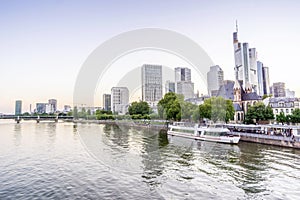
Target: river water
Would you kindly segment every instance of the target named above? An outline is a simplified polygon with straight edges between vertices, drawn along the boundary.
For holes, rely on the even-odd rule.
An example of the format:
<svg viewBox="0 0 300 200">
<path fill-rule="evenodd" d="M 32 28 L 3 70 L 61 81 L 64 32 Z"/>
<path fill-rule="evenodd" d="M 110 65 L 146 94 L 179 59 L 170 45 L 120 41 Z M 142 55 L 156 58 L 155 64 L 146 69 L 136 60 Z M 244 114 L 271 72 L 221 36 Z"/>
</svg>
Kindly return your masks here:
<svg viewBox="0 0 300 200">
<path fill-rule="evenodd" d="M 174 137 L 169 137 L 164 133 L 152 130 L 127 128 L 119 126 L 90 124 L 83 124 L 44 122 L 38 124 L 32 121 L 22 121 L 19 125 L 10 120 L 0 120 L 0 199 L 300 199 L 300 154 L 299 150 L 242 142 L 237 145 L 232 145 L 198 141 Z"/>
</svg>

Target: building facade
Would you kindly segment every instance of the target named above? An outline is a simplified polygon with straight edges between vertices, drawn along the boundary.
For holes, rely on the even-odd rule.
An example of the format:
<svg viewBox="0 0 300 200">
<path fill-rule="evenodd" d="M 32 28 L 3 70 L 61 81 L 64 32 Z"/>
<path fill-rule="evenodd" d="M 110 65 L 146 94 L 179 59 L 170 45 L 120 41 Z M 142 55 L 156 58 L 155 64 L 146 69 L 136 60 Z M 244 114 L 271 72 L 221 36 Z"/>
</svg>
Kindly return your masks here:
<svg viewBox="0 0 300 200">
<path fill-rule="evenodd" d="M 187 68 L 184 68 L 178 67 L 176 68 L 175 69 L 175 93 L 183 95 L 185 100 L 186 99 L 193 98 L 194 96 L 194 84 L 195 83 L 191 82 L 191 69 Z"/>
<path fill-rule="evenodd" d="M 117 113 L 121 115 L 123 115 L 127 113 L 127 111 L 129 103 L 129 91 L 127 87 L 113 87 L 111 90 L 111 109 L 113 113 Z"/>
<path fill-rule="evenodd" d="M 208 94 L 211 96 L 216 96 L 220 87 L 223 83 L 224 79 L 224 73 L 220 66 L 219 65 L 215 65 L 210 67 L 210 71 L 207 74 L 207 78 Z"/>
<path fill-rule="evenodd" d="M 279 115 L 280 113 L 284 113 L 284 115 L 288 115 L 292 114 L 292 113 L 296 108 L 300 108 L 300 99 L 298 98 L 279 97 L 278 97 L 272 97 L 271 99 L 270 97 L 267 103 L 272 109 L 275 116 Z"/>
<path fill-rule="evenodd" d="M 35 112 L 39 114 L 47 113 L 46 110 L 47 112 L 47 108 L 46 108 L 48 104 L 49 103 L 36 103 L 36 108 Z"/>
<path fill-rule="evenodd" d="M 48 104 L 49 108 L 49 112 L 46 113 L 55 113 L 57 110 L 57 100 L 55 99 L 49 99 L 48 102 L 49 106 Z"/>
<path fill-rule="evenodd" d="M 150 104 L 157 104 L 158 102 L 162 97 L 162 66 L 160 65 L 156 65 L 144 64 L 142 67 L 142 100 L 147 102 Z"/>
<path fill-rule="evenodd" d="M 263 66 L 262 74 L 263 76 L 263 93 L 264 95 L 268 95 L 272 92 L 270 92 L 270 87 L 269 72 L 269 68 L 265 66 Z"/>
<path fill-rule="evenodd" d="M 20 100 L 16 100 L 15 105 L 15 113 L 16 117 L 17 115 L 21 115 L 22 113 L 22 101 Z"/>
<path fill-rule="evenodd" d="M 285 84 L 284 82 L 275 82 L 277 83 L 273 83 L 272 90 L 273 90 L 272 93 L 274 97 L 286 97 L 286 93 Z"/>
<path fill-rule="evenodd" d="M 171 92 L 175 93 L 175 82 L 169 81 L 170 80 L 166 81 L 165 88 L 165 93 L 167 93 Z"/>
<path fill-rule="evenodd" d="M 106 111 L 111 111 L 111 94 L 103 94 L 103 109 Z"/>
<path fill-rule="evenodd" d="M 263 63 L 259 61 L 257 61 L 257 76 L 258 86 L 257 93 L 261 96 L 265 95 L 264 94 L 263 79 Z"/>
</svg>

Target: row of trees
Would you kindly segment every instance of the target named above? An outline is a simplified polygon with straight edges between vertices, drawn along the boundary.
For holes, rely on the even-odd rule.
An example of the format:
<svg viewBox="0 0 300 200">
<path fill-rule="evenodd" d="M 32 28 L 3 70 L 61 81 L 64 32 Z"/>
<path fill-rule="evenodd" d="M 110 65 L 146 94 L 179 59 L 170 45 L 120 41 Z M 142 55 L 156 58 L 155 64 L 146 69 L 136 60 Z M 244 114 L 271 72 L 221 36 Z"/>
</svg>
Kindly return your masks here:
<svg viewBox="0 0 300 200">
<path fill-rule="evenodd" d="M 290 124 L 291 123 L 300 123 L 300 109 L 296 108 L 298 109 L 293 110 L 292 114 L 288 115 L 286 115 L 282 112 L 280 112 L 280 114 L 276 116 L 276 121 L 280 123 L 286 123 Z"/>
<path fill-rule="evenodd" d="M 218 121 L 223 121 L 227 122 L 234 119 L 234 109 L 232 101 L 223 99 L 222 97 L 213 97 L 205 100 L 203 104 L 198 106 L 189 102 L 184 101 L 184 96 L 173 93 L 167 93 L 164 98 L 159 101 L 158 105 L 158 109 L 159 117 L 163 119 L 178 121 L 183 119 L 186 120 L 200 121 L 206 118 L 211 120 L 215 122 Z"/>
<path fill-rule="evenodd" d="M 267 121 L 272 120 L 274 119 L 274 115 L 271 107 L 269 106 L 265 106 L 264 103 L 260 102 L 259 102 L 252 106 L 249 106 L 247 112 L 247 113 L 245 116 L 245 121 L 243 121 L 247 124 L 254 124 L 263 121 Z"/>
</svg>

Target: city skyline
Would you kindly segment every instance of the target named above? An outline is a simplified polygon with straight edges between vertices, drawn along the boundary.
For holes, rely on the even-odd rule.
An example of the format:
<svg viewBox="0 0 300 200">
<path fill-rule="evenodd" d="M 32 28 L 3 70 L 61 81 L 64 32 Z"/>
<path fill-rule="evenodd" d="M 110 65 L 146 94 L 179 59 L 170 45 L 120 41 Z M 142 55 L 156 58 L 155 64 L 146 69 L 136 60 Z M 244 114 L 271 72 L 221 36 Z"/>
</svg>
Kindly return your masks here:
<svg viewBox="0 0 300 200">
<path fill-rule="evenodd" d="M 265 66 L 269 67 L 270 75 L 270 84 L 277 82 L 286 82 L 286 88 L 296 91 L 296 96 L 300 95 L 300 89 L 297 83 L 297 73 L 292 73 L 297 65 L 297 47 L 300 43 L 300 39 L 296 36 L 300 34 L 299 18 L 297 10 L 300 5 L 298 1 L 290 1 L 289 3 L 268 1 L 260 2 L 219 2 L 209 3 L 189 1 L 190 2 L 170 1 L 162 2 L 159 8 L 156 3 L 137 2 L 133 1 L 131 9 L 124 9 L 127 3 L 121 2 L 116 3 L 100 2 L 83 3 L 67 1 L 58 3 L 50 2 L 37 2 L 27 1 L 16 4 L 12 2 L 2 2 L 0 23 L 2 30 L 0 53 L 1 57 L 0 62 L 1 74 L 0 91 L 1 95 L 0 112 L 7 113 L 14 113 L 15 100 L 22 99 L 22 111 L 29 111 L 29 105 L 51 98 L 58 99 L 58 109 L 66 105 L 72 105 L 74 83 L 78 72 L 82 64 L 93 49 L 106 40 L 119 33 L 137 28 L 154 27 L 170 29 L 188 36 L 202 46 L 215 63 L 224 70 L 224 79 L 234 80 L 234 63 L 232 43 L 232 34 L 235 30 L 235 20 L 238 19 L 239 29 L 239 40 L 248 43 L 257 49 L 258 59 L 263 62 Z M 171 60 L 161 60 L 163 64 L 176 67 L 180 66 L 191 67 Z M 138 62 L 134 60 L 122 66 L 125 70 L 130 66 L 141 66 L 134 63 Z M 140 62 L 149 63 L 149 59 L 138 58 Z M 162 11 L 165 15 L 154 15 Z M 283 69 L 291 73 L 282 73 Z M 97 99 L 101 99 L 102 95 L 97 95 Z M 132 8 L 137 12 L 130 12 Z M 81 15 L 76 15 L 80 11 Z M 228 12 L 233 10 L 237 12 Z"/>
</svg>

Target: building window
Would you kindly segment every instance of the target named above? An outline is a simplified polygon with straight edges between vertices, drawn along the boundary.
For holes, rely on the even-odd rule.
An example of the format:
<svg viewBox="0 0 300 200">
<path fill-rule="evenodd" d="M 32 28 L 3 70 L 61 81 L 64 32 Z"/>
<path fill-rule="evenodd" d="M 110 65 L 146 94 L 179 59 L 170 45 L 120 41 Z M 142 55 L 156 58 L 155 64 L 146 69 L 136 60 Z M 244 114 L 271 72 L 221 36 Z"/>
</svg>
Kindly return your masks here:
<svg viewBox="0 0 300 200">
<path fill-rule="evenodd" d="M 286 113 L 289 113 L 289 109 L 286 109 Z"/>
<path fill-rule="evenodd" d="M 278 109 L 275 109 L 275 112 L 278 113 Z"/>
</svg>

